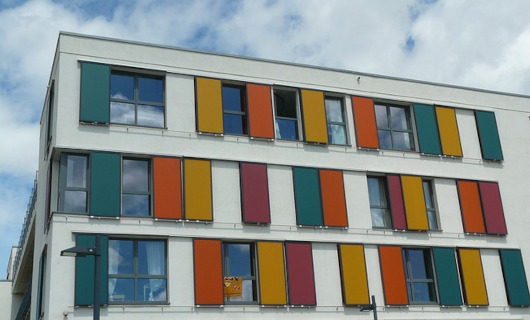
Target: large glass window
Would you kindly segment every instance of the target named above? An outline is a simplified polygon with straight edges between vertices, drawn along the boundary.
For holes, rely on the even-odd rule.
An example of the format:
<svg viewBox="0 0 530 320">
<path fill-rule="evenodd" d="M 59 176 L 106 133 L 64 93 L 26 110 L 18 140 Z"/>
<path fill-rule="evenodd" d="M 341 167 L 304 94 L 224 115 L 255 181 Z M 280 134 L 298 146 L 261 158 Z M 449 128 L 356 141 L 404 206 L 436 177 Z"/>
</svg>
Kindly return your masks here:
<svg viewBox="0 0 530 320">
<path fill-rule="evenodd" d="M 223 253 L 224 251 L 224 291 L 225 303 L 257 303 L 257 297 L 255 255 L 254 243 L 224 243 Z"/>
<path fill-rule="evenodd" d="M 424 179 L 423 182 L 423 188 L 425 200 L 428 221 L 430 230 L 438 230 L 439 228 L 436 208 L 434 195 L 432 183 L 432 180 L 428 180 Z"/>
<path fill-rule="evenodd" d="M 343 99 L 334 97 L 325 97 L 325 105 L 329 143 L 332 144 L 346 145 L 347 143 L 346 125 L 345 120 L 343 103 Z"/>
<path fill-rule="evenodd" d="M 145 216 L 149 216 L 151 211 L 150 176 L 150 161 L 141 159 L 123 159 L 122 168 L 122 215 Z"/>
<path fill-rule="evenodd" d="M 88 160 L 88 156 L 79 154 L 64 154 L 61 156 L 60 171 L 59 206 L 59 210 L 64 212 L 81 213 L 87 213 L 88 184 L 87 182 Z"/>
<path fill-rule="evenodd" d="M 430 249 L 411 249 L 403 248 L 403 258 L 405 270 L 407 289 L 410 303 L 417 304 L 437 303 L 437 298 L 434 277 L 433 266 Z"/>
<path fill-rule="evenodd" d="M 108 283 L 109 303 L 134 303 L 167 302 L 166 247 L 166 242 L 161 240 L 109 239 L 108 278 Z"/>
<path fill-rule="evenodd" d="M 368 185 L 370 205 L 372 224 L 373 227 L 386 228 L 392 228 L 392 221 L 390 211 L 387 194 L 387 185 L 385 177 L 373 177 L 368 177 Z"/>
<path fill-rule="evenodd" d="M 242 86 L 223 84 L 222 89 L 223 122 L 224 126 L 224 133 L 229 134 L 235 134 L 242 135 L 247 134 L 246 99 L 245 96 L 245 87 Z"/>
<path fill-rule="evenodd" d="M 111 84 L 110 97 L 111 101 L 110 110 L 110 119 L 112 123 L 128 124 L 133 125 L 156 127 L 164 127 L 165 123 L 164 110 L 164 81 L 163 77 L 133 74 L 113 71 L 111 74 Z"/>
<path fill-rule="evenodd" d="M 411 151 L 415 150 L 414 138 L 411 119 L 410 108 L 402 106 L 400 106 L 379 104 L 375 103 L 375 109 L 378 134 L 380 148 L 385 149 L 390 149 Z"/>
<path fill-rule="evenodd" d="M 276 136 L 278 139 L 293 140 L 299 140 L 298 117 L 298 95 L 296 90 L 286 90 L 274 89 L 274 96 L 276 132 Z"/>
</svg>

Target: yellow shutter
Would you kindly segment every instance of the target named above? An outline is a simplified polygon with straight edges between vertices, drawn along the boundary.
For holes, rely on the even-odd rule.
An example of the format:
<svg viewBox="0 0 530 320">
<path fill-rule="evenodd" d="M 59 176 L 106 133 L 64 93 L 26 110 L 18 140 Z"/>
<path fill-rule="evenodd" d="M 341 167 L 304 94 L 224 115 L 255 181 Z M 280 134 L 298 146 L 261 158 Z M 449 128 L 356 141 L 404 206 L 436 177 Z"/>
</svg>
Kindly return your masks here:
<svg viewBox="0 0 530 320">
<path fill-rule="evenodd" d="M 346 305 L 353 305 L 368 304 L 370 303 L 368 289 L 366 267 L 365 262 L 364 249 L 363 245 L 341 244 L 339 247 L 343 292 L 344 295 L 343 300 Z"/>
<path fill-rule="evenodd" d="M 422 182 L 422 178 L 415 176 L 401 176 L 407 222 L 408 229 L 415 230 L 427 230 L 429 229 Z"/>
<path fill-rule="evenodd" d="M 223 117 L 222 102 L 221 81 L 216 79 L 204 78 L 197 77 L 196 80 L 196 97 L 197 119 L 197 130 L 200 132 L 216 133 L 221 134 L 223 133 Z"/>
<path fill-rule="evenodd" d="M 286 288 L 284 264 L 283 242 L 258 242 L 257 246 L 258 262 L 259 273 L 260 303 L 264 305 L 283 305 L 287 304 Z"/>
<path fill-rule="evenodd" d="M 185 159 L 184 162 L 184 183 L 185 205 L 185 218 L 191 220 L 204 220 L 209 221 L 213 220 L 212 207 L 211 169 L 211 164 L 209 160 Z"/>
<path fill-rule="evenodd" d="M 436 106 L 436 113 L 442 147 L 442 151 L 444 155 L 462 156 L 462 152 L 456 117 L 454 108 Z"/>
<path fill-rule="evenodd" d="M 460 270 L 463 281 L 465 296 L 466 294 L 466 303 L 469 305 L 488 305 L 488 300 L 484 277 L 479 249 L 459 249 L 459 254 L 461 270 Z"/>
<path fill-rule="evenodd" d="M 305 140 L 309 142 L 324 143 L 328 143 L 328 134 L 323 92 L 311 90 L 301 90 L 302 96 L 302 103 L 304 126 L 305 136 Z"/>
</svg>

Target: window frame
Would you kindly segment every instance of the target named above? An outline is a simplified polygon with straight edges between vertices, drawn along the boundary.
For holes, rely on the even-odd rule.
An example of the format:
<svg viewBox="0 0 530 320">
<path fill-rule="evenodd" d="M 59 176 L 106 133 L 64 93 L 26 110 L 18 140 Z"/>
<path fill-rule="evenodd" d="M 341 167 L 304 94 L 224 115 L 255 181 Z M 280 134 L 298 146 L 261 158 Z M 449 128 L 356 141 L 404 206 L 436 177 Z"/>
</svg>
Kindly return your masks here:
<svg viewBox="0 0 530 320">
<path fill-rule="evenodd" d="M 341 96 L 333 95 L 325 92 L 324 97 L 324 103 L 326 118 L 327 127 L 328 135 L 328 145 L 346 146 L 350 146 L 348 131 L 346 112 L 345 103 L 345 97 Z M 326 100 L 334 100 L 340 102 L 341 112 L 343 122 L 331 121 L 328 118 L 328 114 L 326 106 Z M 330 130 L 330 126 L 341 126 L 344 130 L 344 136 L 345 140 L 344 143 L 333 143 L 332 135 L 332 131 Z"/>
<path fill-rule="evenodd" d="M 439 218 L 436 197 L 435 186 L 434 179 L 422 178 L 422 186 L 424 195 L 426 212 L 427 216 L 429 231 L 441 231 Z M 429 195 L 431 204 L 432 202 L 432 207 L 429 208 L 427 198 Z M 428 195 L 426 192 L 426 183 L 429 193 Z M 436 224 L 435 226 L 431 225 L 431 220 Z"/>
<path fill-rule="evenodd" d="M 391 207 L 390 200 L 390 196 L 386 176 L 372 175 L 367 175 L 368 195 L 372 224 L 372 228 L 377 229 L 393 229 L 393 223 Z M 385 198 L 385 202 L 386 206 L 372 205 L 370 193 L 369 182 L 370 179 L 374 179 L 378 181 L 379 190 L 379 194 L 383 194 Z M 387 216 L 387 220 L 383 215 L 383 221 L 388 221 L 390 226 L 375 226 L 374 223 L 372 209 L 380 209 L 384 210 Z"/>
<path fill-rule="evenodd" d="M 405 281 L 409 303 L 409 304 L 414 305 L 435 305 L 439 304 L 439 296 L 436 278 L 435 265 L 431 248 L 417 247 L 402 247 L 403 262 L 404 266 L 405 276 Z M 417 279 L 412 277 L 412 269 L 410 261 L 409 250 L 419 250 L 423 251 L 424 259 L 424 263 L 426 255 L 429 266 L 424 265 L 425 269 L 433 278 Z M 423 283 L 432 284 L 432 288 L 434 295 L 435 300 L 427 301 L 415 301 L 414 297 L 414 293 L 413 289 L 409 289 L 409 284 L 413 284 L 415 283 Z"/>
<path fill-rule="evenodd" d="M 245 136 L 249 136 L 248 105 L 248 101 L 246 84 L 242 83 L 233 82 L 227 81 L 221 81 L 221 100 L 223 116 L 223 134 L 228 135 Z M 225 109 L 224 90 L 225 87 L 233 88 L 237 88 L 243 96 L 241 100 L 243 111 L 239 111 L 229 110 Z M 242 119 L 243 128 L 242 133 L 226 132 L 226 125 L 224 117 L 226 115 L 233 115 L 240 116 Z"/>
<path fill-rule="evenodd" d="M 271 87 L 272 92 L 273 108 L 274 116 L 275 138 L 279 140 L 290 141 L 303 141 L 303 132 L 301 122 L 301 102 L 300 91 L 298 88 L 286 87 L 282 87 Z M 276 99 L 278 91 L 289 92 L 293 92 L 295 95 L 295 99 L 296 107 L 295 105 L 296 116 L 295 118 L 289 117 L 278 116 Z M 293 139 L 286 138 L 282 138 L 280 130 L 277 119 L 283 120 L 294 121 L 296 127 L 295 128 L 296 137 Z"/>
<path fill-rule="evenodd" d="M 166 74 L 154 72 L 149 72 L 149 70 L 134 70 L 122 68 L 115 68 L 111 66 L 109 77 L 110 77 L 109 112 L 109 124 L 119 125 L 134 126 L 152 128 L 167 128 L 166 97 Z M 138 79 L 140 78 L 158 79 L 162 81 L 162 102 L 146 101 L 141 101 L 139 98 L 140 93 L 139 92 Z M 133 100 L 125 99 L 112 98 L 112 79 L 113 75 L 132 76 L 133 78 Z M 148 106 L 161 107 L 163 108 L 163 122 L 162 126 L 155 126 L 142 124 L 138 124 L 138 105 L 144 105 Z M 130 104 L 134 105 L 134 123 L 125 123 L 112 121 L 112 102 Z"/>
<path fill-rule="evenodd" d="M 258 305 L 260 301 L 259 292 L 258 262 L 257 259 L 257 250 L 256 242 L 250 241 L 222 241 L 222 268 L 223 284 L 225 277 L 231 277 L 228 273 L 229 264 L 228 247 L 230 245 L 249 245 L 249 249 L 251 266 L 251 276 L 241 276 L 242 282 L 245 280 L 251 280 L 253 284 L 252 288 L 253 292 L 253 301 L 233 301 L 227 300 L 227 296 L 226 298 L 224 288 L 223 286 L 223 298 L 224 304 L 229 305 Z"/>
<path fill-rule="evenodd" d="M 414 121 L 414 113 L 410 104 L 400 104 L 395 102 L 391 102 L 378 100 L 374 100 L 374 108 L 377 134 L 378 136 L 379 148 L 385 150 L 392 150 L 410 152 L 418 152 L 418 146 L 417 135 L 415 130 Z M 390 108 L 399 108 L 405 110 L 405 118 L 408 128 L 407 130 L 401 129 L 394 129 L 392 125 Z M 395 147 L 393 135 L 394 131 L 396 133 L 408 133 L 409 137 L 410 145 L 410 149 L 400 149 Z M 383 128 L 379 127 L 378 123 L 377 110 L 378 106 L 385 107 L 386 113 L 386 122 L 388 123 L 388 127 Z M 384 143 L 382 143 L 379 131 L 385 131 L 389 132 L 390 136 L 391 147 L 389 148 L 384 147 Z"/>
<path fill-rule="evenodd" d="M 85 214 L 89 212 L 90 182 L 90 158 L 89 154 L 81 153 L 72 153 L 68 152 L 66 153 L 62 153 L 60 157 L 59 168 L 59 179 L 58 202 L 58 211 L 65 212 L 65 201 L 66 197 L 65 195 L 67 191 L 81 192 L 85 192 L 86 196 L 85 201 L 85 211 L 78 212 L 74 212 L 68 211 L 68 213 L 81 214 Z M 67 186 L 68 172 L 68 156 L 73 156 L 84 157 L 86 161 L 85 174 L 85 180 L 86 182 L 85 187 L 71 187 Z"/>
<path fill-rule="evenodd" d="M 154 201 L 153 184 L 153 163 L 151 158 L 131 157 L 127 156 L 123 156 L 121 160 L 121 172 L 120 195 L 120 217 L 133 217 L 137 218 L 146 217 L 153 217 L 153 205 Z M 124 171 L 124 160 L 138 161 L 142 161 L 147 163 L 147 176 L 148 174 L 147 182 L 148 192 L 136 191 L 126 191 L 124 187 L 124 180 L 125 176 Z M 124 195 L 147 195 L 149 204 L 148 205 L 148 211 L 149 211 L 147 215 L 133 214 L 123 214 L 124 206 L 124 201 L 123 199 Z"/>
</svg>

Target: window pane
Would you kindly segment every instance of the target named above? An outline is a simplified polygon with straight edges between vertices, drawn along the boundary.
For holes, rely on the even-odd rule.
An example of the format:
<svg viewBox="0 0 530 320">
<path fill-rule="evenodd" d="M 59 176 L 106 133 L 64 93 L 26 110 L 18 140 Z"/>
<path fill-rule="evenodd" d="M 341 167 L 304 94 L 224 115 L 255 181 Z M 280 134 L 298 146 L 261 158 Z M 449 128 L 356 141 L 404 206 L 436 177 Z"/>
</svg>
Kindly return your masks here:
<svg viewBox="0 0 530 320">
<path fill-rule="evenodd" d="M 328 125 L 328 138 L 331 144 L 335 144 L 344 145 L 347 143 L 345 126 L 339 125 Z"/>
<path fill-rule="evenodd" d="M 430 259 L 429 255 L 425 255 L 424 250 L 409 249 L 408 251 L 410 268 L 411 274 L 408 276 L 413 279 L 425 279 L 430 278 L 428 272 L 426 268 L 429 267 L 426 259 Z"/>
<path fill-rule="evenodd" d="M 109 301 L 134 301 L 134 279 L 126 278 L 111 278 L 109 277 L 108 281 Z"/>
<path fill-rule="evenodd" d="M 295 120 L 280 119 L 276 118 L 276 134 L 277 138 L 281 139 L 292 140 L 297 140 L 298 138 L 297 125 L 297 121 Z"/>
<path fill-rule="evenodd" d="M 111 122 L 125 124 L 135 124 L 135 108 L 134 104 L 123 103 L 115 102 L 111 102 L 110 109 L 110 118 Z"/>
<path fill-rule="evenodd" d="M 436 211 L 429 211 L 431 210 L 427 211 L 429 227 L 430 230 L 437 230 L 439 229 L 436 215 Z"/>
<path fill-rule="evenodd" d="M 387 112 L 387 107 L 382 105 L 375 105 L 374 107 L 375 111 L 377 126 L 378 128 L 382 128 L 384 129 L 389 128 Z"/>
<path fill-rule="evenodd" d="M 373 227 L 377 227 L 390 228 L 391 226 L 391 221 L 389 213 L 387 209 L 371 208 L 371 212 L 372 222 Z"/>
<path fill-rule="evenodd" d="M 152 102 L 163 103 L 164 101 L 163 90 L 164 83 L 163 79 L 159 78 L 154 78 L 138 77 L 138 89 L 139 95 L 138 100 L 144 102 Z"/>
<path fill-rule="evenodd" d="M 390 111 L 392 127 L 392 129 L 400 129 L 405 130 L 409 129 L 408 117 L 407 116 L 405 108 L 395 107 L 389 107 Z"/>
<path fill-rule="evenodd" d="M 391 149 L 392 147 L 392 142 L 391 138 L 390 131 L 384 130 L 378 130 L 378 133 L 380 148 L 385 149 Z"/>
<path fill-rule="evenodd" d="M 224 133 L 233 134 L 246 134 L 246 124 L 245 117 L 241 115 L 233 114 L 229 114 L 225 113 L 223 116 L 224 126 Z"/>
<path fill-rule="evenodd" d="M 274 96 L 276 112 L 276 116 L 279 117 L 297 118 L 297 114 L 296 107 L 297 104 L 296 99 L 296 91 L 292 91 L 274 90 Z"/>
<path fill-rule="evenodd" d="M 67 187 L 86 188 L 86 181 L 87 157 L 85 156 L 68 155 L 67 166 L 67 180 L 66 185 Z"/>
<path fill-rule="evenodd" d="M 111 74 L 111 99 L 115 99 L 134 100 L 134 77 L 132 76 L 120 74 Z"/>
<path fill-rule="evenodd" d="M 140 160 L 124 159 L 122 171 L 123 175 L 123 192 L 149 192 L 149 164 L 148 160 Z"/>
<path fill-rule="evenodd" d="M 434 285 L 435 284 L 431 282 L 428 282 L 424 283 L 412 283 L 413 298 L 413 302 L 435 302 L 436 300 L 436 295 Z"/>
<path fill-rule="evenodd" d="M 409 133 L 407 132 L 392 132 L 393 149 L 402 150 L 413 150 L 411 141 L 411 137 Z"/>
<path fill-rule="evenodd" d="M 387 207 L 386 195 L 385 184 L 381 178 L 368 177 L 368 181 L 369 197 L 370 201 L 370 205 L 373 206 Z"/>
<path fill-rule="evenodd" d="M 122 215 L 146 216 L 150 216 L 150 210 L 149 195 L 124 194 L 122 196 Z"/>
<path fill-rule="evenodd" d="M 249 301 L 247 302 L 255 301 L 256 294 L 255 293 L 255 281 L 253 280 L 243 280 L 242 283 L 242 294 L 239 296 L 234 296 L 226 297 L 225 295 L 225 300 L 233 302 L 238 301 Z"/>
<path fill-rule="evenodd" d="M 230 86 L 224 85 L 222 88 L 222 100 L 223 110 L 225 111 L 227 110 L 232 111 L 245 112 L 245 94 L 244 87 L 234 86 Z"/>
<path fill-rule="evenodd" d="M 165 275 L 165 271 L 166 267 L 165 262 L 165 241 L 156 241 L 138 241 L 138 274 L 159 275 Z"/>
<path fill-rule="evenodd" d="M 108 260 L 109 268 L 108 272 L 112 275 L 117 274 L 133 274 L 133 261 L 134 257 L 133 252 L 133 240 L 118 240 L 110 239 L 109 244 Z"/>
<path fill-rule="evenodd" d="M 144 279 L 140 278 L 137 282 L 137 301 L 166 301 L 166 279 Z"/>
<path fill-rule="evenodd" d="M 164 107 L 160 106 L 142 105 L 137 105 L 137 125 L 156 127 L 164 127 Z"/>
<path fill-rule="evenodd" d="M 86 212 L 87 194 L 85 191 L 64 191 L 64 212 L 82 213 Z"/>
<path fill-rule="evenodd" d="M 227 260 L 226 271 L 226 276 L 249 276 L 253 275 L 252 261 L 251 244 L 227 244 L 225 247 Z"/>
<path fill-rule="evenodd" d="M 426 207 L 429 209 L 433 209 L 434 207 L 432 192 L 431 183 L 430 181 L 423 181 L 423 188 L 425 200 Z"/>
<path fill-rule="evenodd" d="M 342 101 L 341 99 L 336 99 L 326 98 L 325 101 L 325 105 L 327 121 L 335 122 L 339 122 L 343 123 L 344 122 L 343 118 Z"/>
</svg>

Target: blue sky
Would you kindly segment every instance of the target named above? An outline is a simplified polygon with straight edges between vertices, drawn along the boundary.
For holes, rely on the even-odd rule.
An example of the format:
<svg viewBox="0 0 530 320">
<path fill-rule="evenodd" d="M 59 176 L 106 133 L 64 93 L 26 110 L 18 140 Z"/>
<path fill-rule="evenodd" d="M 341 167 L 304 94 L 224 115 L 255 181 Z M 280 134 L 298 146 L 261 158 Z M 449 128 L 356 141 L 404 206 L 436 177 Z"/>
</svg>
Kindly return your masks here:
<svg viewBox="0 0 530 320">
<path fill-rule="evenodd" d="M 17 244 L 37 166 L 39 130 L 39 122 L 59 30 L 225 53 L 329 67 L 530 95 L 530 20 L 527 16 L 530 11 L 530 0 L 505 1 L 487 0 L 466 1 L 458 0 L 220 0 L 27 0 L 0 0 L 0 142 L 0 218 L 3 222 L 0 226 L 0 278 L 4 278 L 11 246 Z"/>
</svg>

